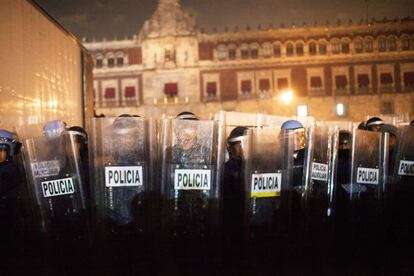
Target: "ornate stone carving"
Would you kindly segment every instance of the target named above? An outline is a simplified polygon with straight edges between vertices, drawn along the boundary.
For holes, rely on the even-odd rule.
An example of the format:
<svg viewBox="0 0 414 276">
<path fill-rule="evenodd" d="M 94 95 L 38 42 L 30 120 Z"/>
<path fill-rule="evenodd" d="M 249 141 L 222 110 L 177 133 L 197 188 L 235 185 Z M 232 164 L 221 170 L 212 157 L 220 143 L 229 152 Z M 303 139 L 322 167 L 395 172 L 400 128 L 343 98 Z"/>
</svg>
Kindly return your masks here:
<svg viewBox="0 0 414 276">
<path fill-rule="evenodd" d="M 183 11 L 179 0 L 159 0 L 158 6 L 155 12 L 150 19 L 145 22 L 140 32 L 140 39 L 157 38 L 170 36 L 196 35 L 196 25 L 195 20 L 192 16 L 187 13 Z"/>
</svg>

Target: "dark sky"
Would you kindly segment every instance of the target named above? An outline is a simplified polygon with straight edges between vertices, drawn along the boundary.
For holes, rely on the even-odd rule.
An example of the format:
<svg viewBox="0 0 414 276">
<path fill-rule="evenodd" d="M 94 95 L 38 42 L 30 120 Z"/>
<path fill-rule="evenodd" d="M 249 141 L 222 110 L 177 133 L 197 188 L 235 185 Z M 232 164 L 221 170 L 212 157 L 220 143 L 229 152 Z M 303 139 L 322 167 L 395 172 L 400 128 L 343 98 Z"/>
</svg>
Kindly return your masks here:
<svg viewBox="0 0 414 276">
<path fill-rule="evenodd" d="M 243 27 L 247 25 L 255 27 L 259 24 L 267 27 L 270 23 L 277 28 L 282 23 L 289 27 L 292 23 L 300 26 L 304 22 L 313 24 L 315 20 L 322 24 L 328 20 L 333 24 L 339 19 L 346 23 L 350 17 L 355 23 L 366 16 L 366 0 L 181 0 L 183 8 L 195 16 L 199 26 L 209 30 L 215 27 L 220 31 L 227 25 L 230 30 L 236 26 Z M 67 29 L 80 38 L 85 37 L 89 39 L 94 38 L 99 39 L 106 37 L 111 39 L 115 37 L 121 38 L 137 34 L 144 21 L 150 17 L 156 8 L 158 0 L 34 0 Z M 368 18 L 375 17 L 380 20 L 385 17 L 392 18 L 397 17 L 414 16 L 414 0 L 368 0 Z"/>
</svg>

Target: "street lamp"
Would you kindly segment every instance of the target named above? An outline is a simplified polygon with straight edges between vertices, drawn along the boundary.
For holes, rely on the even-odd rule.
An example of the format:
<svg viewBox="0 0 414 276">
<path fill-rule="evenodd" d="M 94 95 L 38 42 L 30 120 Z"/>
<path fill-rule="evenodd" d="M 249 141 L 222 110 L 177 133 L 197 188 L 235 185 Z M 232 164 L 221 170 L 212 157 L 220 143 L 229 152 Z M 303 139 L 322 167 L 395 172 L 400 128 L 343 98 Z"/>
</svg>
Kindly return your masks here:
<svg viewBox="0 0 414 276">
<path fill-rule="evenodd" d="M 288 89 L 290 90 L 286 90 L 282 91 L 281 95 L 280 96 L 281 100 L 287 105 L 292 101 L 293 97 L 294 94 L 292 90 Z"/>
</svg>

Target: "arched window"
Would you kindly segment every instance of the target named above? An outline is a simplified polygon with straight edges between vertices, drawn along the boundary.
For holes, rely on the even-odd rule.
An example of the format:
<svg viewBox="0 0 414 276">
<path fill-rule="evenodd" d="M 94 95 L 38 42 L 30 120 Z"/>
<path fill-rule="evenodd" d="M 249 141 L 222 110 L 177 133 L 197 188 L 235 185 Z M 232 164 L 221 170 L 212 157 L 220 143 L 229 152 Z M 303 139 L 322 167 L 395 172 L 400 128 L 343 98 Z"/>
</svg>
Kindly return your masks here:
<svg viewBox="0 0 414 276">
<path fill-rule="evenodd" d="M 287 43 L 286 46 L 286 55 L 289 56 L 293 56 L 294 52 L 294 48 L 292 43 Z"/>
<path fill-rule="evenodd" d="M 242 59 L 247 59 L 249 56 L 249 49 L 247 45 L 242 45 L 241 48 L 241 55 Z"/>
<path fill-rule="evenodd" d="M 315 42 L 310 42 L 308 48 L 309 46 L 309 54 L 312 55 L 316 55 L 317 53 L 317 46 Z"/>
<path fill-rule="evenodd" d="M 331 43 L 332 53 L 335 54 L 339 54 L 341 50 L 341 45 L 339 40 L 332 40 Z"/>
<path fill-rule="evenodd" d="M 113 53 L 109 53 L 106 55 L 107 61 L 108 68 L 109 67 L 113 67 L 115 64 L 115 59 Z"/>
<path fill-rule="evenodd" d="M 396 51 L 397 47 L 396 44 L 396 38 L 394 36 L 390 36 L 389 38 L 388 36 L 387 42 L 388 50 L 391 51 Z"/>
<path fill-rule="evenodd" d="M 228 50 L 228 57 L 231 61 L 232 60 L 236 59 L 236 45 L 229 45 Z"/>
<path fill-rule="evenodd" d="M 378 51 L 381 52 L 385 52 L 386 50 L 386 39 L 382 37 L 378 38 Z"/>
<path fill-rule="evenodd" d="M 95 57 L 95 65 L 97 68 L 101 68 L 103 65 L 103 58 L 102 54 L 97 54 Z"/>
<path fill-rule="evenodd" d="M 250 57 L 254 59 L 257 59 L 258 57 L 258 45 L 256 44 L 252 44 L 254 45 L 250 45 Z"/>
<path fill-rule="evenodd" d="M 116 55 L 116 65 L 118 66 L 122 66 L 124 63 L 124 54 L 121 52 L 117 52 Z"/>
<path fill-rule="evenodd" d="M 361 38 L 356 38 L 354 41 L 354 48 L 356 53 L 362 53 L 363 51 L 363 43 Z"/>
<path fill-rule="evenodd" d="M 303 44 L 302 42 L 298 42 L 297 44 L 296 42 L 296 54 L 299 56 L 303 56 L 304 53 Z"/>
<path fill-rule="evenodd" d="M 272 48 L 270 43 L 266 43 L 264 44 L 263 45 L 262 51 L 263 57 L 270 57 L 272 54 Z"/>
<path fill-rule="evenodd" d="M 373 39 L 371 38 L 366 38 L 365 41 L 365 51 L 368 52 L 373 52 Z"/>
<path fill-rule="evenodd" d="M 281 47 L 279 43 L 275 44 L 273 46 L 273 53 L 274 57 L 280 57 L 281 55 Z"/>
<path fill-rule="evenodd" d="M 410 44 L 409 37 L 407 36 L 402 36 L 401 41 L 401 49 L 404 51 L 406 51 L 410 49 Z"/>
<path fill-rule="evenodd" d="M 341 47 L 342 53 L 347 54 L 350 52 L 350 43 L 348 39 L 342 39 L 341 42 Z"/>
<path fill-rule="evenodd" d="M 218 47 L 217 54 L 217 58 L 220 60 L 225 60 L 227 57 L 227 49 L 225 45 L 221 45 Z"/>
</svg>

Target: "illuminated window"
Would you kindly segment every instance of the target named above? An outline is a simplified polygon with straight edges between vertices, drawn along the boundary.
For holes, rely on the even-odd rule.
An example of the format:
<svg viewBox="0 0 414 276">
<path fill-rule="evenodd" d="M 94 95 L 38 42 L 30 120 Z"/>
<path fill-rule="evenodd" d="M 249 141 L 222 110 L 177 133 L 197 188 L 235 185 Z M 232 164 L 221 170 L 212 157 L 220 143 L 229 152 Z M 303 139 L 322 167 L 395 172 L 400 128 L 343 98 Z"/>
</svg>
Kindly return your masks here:
<svg viewBox="0 0 414 276">
<path fill-rule="evenodd" d="M 336 114 L 339 116 L 344 116 L 345 114 L 345 105 L 342 103 L 338 103 L 336 106 Z"/>
<path fill-rule="evenodd" d="M 297 116 L 300 117 L 304 117 L 308 116 L 308 109 L 307 105 L 298 105 L 297 108 Z"/>
<path fill-rule="evenodd" d="M 272 53 L 271 45 L 269 44 L 267 44 L 263 46 L 263 48 L 262 52 L 264 57 L 270 57 Z"/>
<path fill-rule="evenodd" d="M 221 60 L 225 60 L 227 57 L 227 50 L 224 46 L 220 46 L 218 49 L 218 59 Z"/>
</svg>

